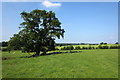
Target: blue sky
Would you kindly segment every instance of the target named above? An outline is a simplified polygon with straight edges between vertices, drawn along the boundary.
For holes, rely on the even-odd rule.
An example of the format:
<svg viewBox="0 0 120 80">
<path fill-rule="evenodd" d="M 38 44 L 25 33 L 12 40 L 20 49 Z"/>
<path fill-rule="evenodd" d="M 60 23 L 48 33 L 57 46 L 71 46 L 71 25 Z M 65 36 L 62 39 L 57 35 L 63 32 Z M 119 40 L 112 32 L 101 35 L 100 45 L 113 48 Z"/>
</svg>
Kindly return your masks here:
<svg viewBox="0 0 120 80">
<path fill-rule="evenodd" d="M 51 5 L 47 7 L 46 4 L 44 6 L 42 3 L 38 2 L 6 2 L 8 3 L 3 2 L 2 5 L 2 41 L 8 41 L 12 36 L 20 31 L 18 27 L 19 27 L 19 24 L 23 21 L 20 15 L 21 11 L 25 11 L 29 12 L 35 9 L 44 9 L 48 11 L 52 10 L 53 11 L 57 14 L 56 15 L 62 24 L 62 28 L 66 30 L 64 37 L 65 35 L 64 39 L 56 39 L 56 42 L 63 43 L 67 42 L 72 43 L 83 43 L 81 42 L 90 43 L 99 43 L 103 41 L 104 42 L 110 43 L 114 43 L 118 41 L 118 3 L 116 2 L 60 2 L 53 5 L 53 3 L 49 4 Z"/>
</svg>

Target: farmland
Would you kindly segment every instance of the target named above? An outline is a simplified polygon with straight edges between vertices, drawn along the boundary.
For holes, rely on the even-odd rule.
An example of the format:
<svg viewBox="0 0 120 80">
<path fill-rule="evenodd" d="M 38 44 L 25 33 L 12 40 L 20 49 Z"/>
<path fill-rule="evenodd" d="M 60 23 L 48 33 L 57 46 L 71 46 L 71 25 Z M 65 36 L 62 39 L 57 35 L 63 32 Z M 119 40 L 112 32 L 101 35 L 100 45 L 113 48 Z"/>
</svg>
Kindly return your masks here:
<svg viewBox="0 0 120 80">
<path fill-rule="evenodd" d="M 2 31 L 4 35 L 1 35 L 0 46 L 0 61 L 2 65 L 0 66 L 1 72 L 0 79 L 2 75 L 3 80 L 10 79 L 12 80 L 14 78 L 15 80 L 21 78 L 29 79 L 31 80 L 36 78 L 37 79 L 58 79 L 64 78 L 68 79 L 72 78 L 77 79 L 82 78 L 82 80 L 87 79 L 92 79 L 96 80 L 97 79 L 102 80 L 103 78 L 109 80 L 109 78 L 114 79 L 119 79 L 118 76 L 120 75 L 118 69 L 120 67 L 119 60 L 119 56 L 118 56 L 120 48 L 120 42 L 118 36 L 118 2 L 100 2 L 102 1 L 96 2 L 84 2 L 78 1 L 80 2 L 74 1 L 76 2 L 67 1 L 63 2 L 59 1 L 53 1 L 45 0 L 38 2 L 33 2 L 24 0 L 16 2 L 16 0 L 13 1 L 12 2 L 9 1 L 5 2 L 3 0 L 2 9 L 2 17 L 3 19 L 1 27 L 3 27 Z"/>
<path fill-rule="evenodd" d="M 20 50 L 18 51 L 12 51 L 9 53 L 8 51 L 4 51 L 2 52 L 2 56 L 4 59 L 2 62 L 2 77 L 5 78 L 118 78 L 118 49 L 93 49 L 89 50 L 74 50 L 77 51 L 81 51 L 78 53 L 72 53 L 58 54 L 42 56 L 29 58 L 25 58 L 25 56 L 29 56 L 35 53 L 28 53 L 30 54 L 24 53 L 23 54 Z M 69 50 L 58 50 L 62 52 Z M 53 52 L 58 52 L 57 50 Z M 74 51 L 73 49 L 72 51 Z"/>
<path fill-rule="evenodd" d="M 87 47 L 92 47 L 96 48 L 99 47 L 99 44 L 95 45 L 91 45 L 87 44 L 85 45 L 71 45 L 75 48 L 76 47 L 82 47 L 80 48 Z M 120 44 L 110 44 L 104 45 L 104 44 L 100 46 L 108 46 L 110 49 L 110 46 L 120 46 Z M 59 47 L 61 46 L 56 46 L 56 48 L 60 49 L 64 47 L 71 46 L 69 45 L 65 45 L 67 46 L 63 46 Z"/>
</svg>

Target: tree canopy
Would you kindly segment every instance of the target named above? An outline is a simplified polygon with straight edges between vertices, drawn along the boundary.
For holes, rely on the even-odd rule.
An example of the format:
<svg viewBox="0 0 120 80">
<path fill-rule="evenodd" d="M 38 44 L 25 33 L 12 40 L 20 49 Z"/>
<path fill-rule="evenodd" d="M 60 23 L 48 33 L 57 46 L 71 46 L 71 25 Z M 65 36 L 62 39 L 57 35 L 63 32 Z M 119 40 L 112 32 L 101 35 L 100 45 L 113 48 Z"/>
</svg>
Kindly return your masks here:
<svg viewBox="0 0 120 80">
<path fill-rule="evenodd" d="M 46 54 L 46 52 L 50 50 L 54 50 L 55 48 L 55 38 L 61 39 L 60 38 L 60 37 L 64 38 L 64 31 L 65 33 L 64 29 L 61 28 L 61 23 L 58 19 L 57 17 L 56 19 L 55 13 L 51 11 L 48 12 L 44 10 L 40 10 L 36 9 L 37 10 L 34 10 L 29 13 L 28 13 L 24 11 L 21 14 L 22 19 L 23 17 L 24 22 L 21 23 L 19 28 L 22 30 L 17 34 L 14 35 L 10 40 L 8 44 L 10 45 L 8 46 L 13 48 L 16 47 L 16 46 L 20 48 L 24 51 L 29 52 L 33 52 L 37 53 L 34 55 L 39 55 L 41 51 L 42 52 L 44 53 L 42 54 Z"/>
</svg>

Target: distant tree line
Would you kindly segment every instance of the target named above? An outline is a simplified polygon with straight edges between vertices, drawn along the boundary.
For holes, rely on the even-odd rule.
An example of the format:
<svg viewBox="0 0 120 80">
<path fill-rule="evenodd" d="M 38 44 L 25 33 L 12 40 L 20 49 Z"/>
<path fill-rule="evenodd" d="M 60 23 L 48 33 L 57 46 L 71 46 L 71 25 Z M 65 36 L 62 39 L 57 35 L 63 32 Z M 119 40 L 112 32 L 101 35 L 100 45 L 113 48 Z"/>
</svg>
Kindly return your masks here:
<svg viewBox="0 0 120 80">
<path fill-rule="evenodd" d="M 55 50 L 85 50 L 85 49 L 120 49 L 120 45 L 111 45 L 111 46 L 108 46 L 107 43 L 101 42 L 100 44 L 89 44 L 89 46 L 86 47 L 86 46 L 83 46 L 84 47 L 76 46 L 75 48 L 73 45 L 81 45 L 81 44 L 78 43 L 78 44 L 75 44 L 75 43 L 56 43 L 55 45 L 57 46 L 64 46 L 61 49 L 55 48 Z M 0 43 L 0 45 L 2 45 L 2 47 L 6 47 L 6 48 L 0 48 L 0 51 L 2 49 L 2 51 L 9 51 L 9 48 L 7 48 L 8 45 L 8 42 L 6 42 L 5 41 Z M 20 48 L 14 47 L 14 49 L 13 50 L 22 50 Z M 98 47 L 92 46 L 91 45 L 100 45 Z M 120 44 L 117 42 L 115 44 Z M 82 45 L 83 45 L 83 44 Z"/>
<path fill-rule="evenodd" d="M 74 47 L 72 45 L 70 46 L 63 47 L 59 50 L 80 50 L 91 49 L 120 49 L 120 45 L 109 46 L 105 45 L 100 45 L 97 47 L 93 47 L 89 46 L 87 47 L 83 46 L 83 47 L 78 46 Z M 60 49 L 56 49 L 58 50 Z"/>
<path fill-rule="evenodd" d="M 56 43 L 55 46 L 62 46 L 73 45 L 81 45 L 78 43 Z"/>
<path fill-rule="evenodd" d="M 97 44 L 93 43 L 56 43 L 55 46 L 61 46 L 59 47 L 64 46 L 77 45 L 99 45 L 99 44 L 102 45 L 107 45 L 107 43 L 106 42 L 102 42 L 98 44 Z M 117 41 L 115 44 L 119 44 Z"/>
<path fill-rule="evenodd" d="M 98 44 L 94 44 L 82 43 L 56 43 L 55 46 L 61 46 L 74 45 L 100 45 Z M 8 42 L 6 41 L 2 41 L 4 42 L 0 42 L 0 45 L 2 45 L 2 47 L 7 47 L 8 46 Z M 108 43 L 101 42 L 100 44 L 103 45 L 101 44 L 106 44 Z M 119 44 L 117 41 L 115 44 Z"/>
<path fill-rule="evenodd" d="M 7 42 L 4 41 L 2 42 L 0 42 L 0 46 L 5 47 L 7 47 L 8 46 L 8 42 L 6 41 Z"/>
<path fill-rule="evenodd" d="M 56 43 L 55 46 L 63 46 L 76 45 L 89 45 L 87 44 L 89 43 Z M 97 44 L 89 44 L 90 45 L 99 45 Z"/>
</svg>

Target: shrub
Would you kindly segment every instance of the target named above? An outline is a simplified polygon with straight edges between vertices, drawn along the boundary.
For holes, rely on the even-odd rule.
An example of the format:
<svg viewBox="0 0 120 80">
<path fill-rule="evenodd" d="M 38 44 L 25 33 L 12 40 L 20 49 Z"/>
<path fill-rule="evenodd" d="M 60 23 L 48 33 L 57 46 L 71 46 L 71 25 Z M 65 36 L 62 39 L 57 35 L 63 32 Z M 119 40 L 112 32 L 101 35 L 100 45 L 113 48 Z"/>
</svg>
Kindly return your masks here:
<svg viewBox="0 0 120 80">
<path fill-rule="evenodd" d="M 55 48 L 55 50 L 60 50 L 57 48 Z"/>
<path fill-rule="evenodd" d="M 99 49 L 99 47 L 96 47 L 96 49 Z"/>
<path fill-rule="evenodd" d="M 72 45 L 68 47 L 70 49 L 68 50 L 73 50 L 74 48 Z"/>
<path fill-rule="evenodd" d="M 106 44 L 105 46 L 99 45 L 98 48 L 101 49 L 108 49 L 109 48 Z"/>
<path fill-rule="evenodd" d="M 72 46 L 69 46 L 61 48 L 61 50 L 73 50 L 75 48 Z"/>
<path fill-rule="evenodd" d="M 8 48 L 1 48 L 2 51 L 8 51 Z"/>
<path fill-rule="evenodd" d="M 120 49 L 120 46 L 110 46 L 110 49 Z"/>
<path fill-rule="evenodd" d="M 119 44 L 117 41 L 115 44 Z"/>
<path fill-rule="evenodd" d="M 103 49 L 109 49 L 109 47 L 107 46 L 103 46 Z"/>
<path fill-rule="evenodd" d="M 92 49 L 95 49 L 93 46 Z"/>
<path fill-rule="evenodd" d="M 76 46 L 75 49 L 76 50 L 80 50 L 81 49 L 80 46 Z"/>
<path fill-rule="evenodd" d="M 88 49 L 92 49 L 91 45 L 90 47 L 89 45 Z"/>
<path fill-rule="evenodd" d="M 81 48 L 84 49 L 88 49 L 90 48 L 84 47 Z"/>
<path fill-rule="evenodd" d="M 62 50 L 67 50 L 67 47 L 63 47 L 63 48 L 60 49 Z"/>
<path fill-rule="evenodd" d="M 100 45 L 104 44 L 104 42 L 101 42 Z"/>
<path fill-rule="evenodd" d="M 119 44 L 118 49 L 120 49 L 120 45 Z"/>
</svg>

